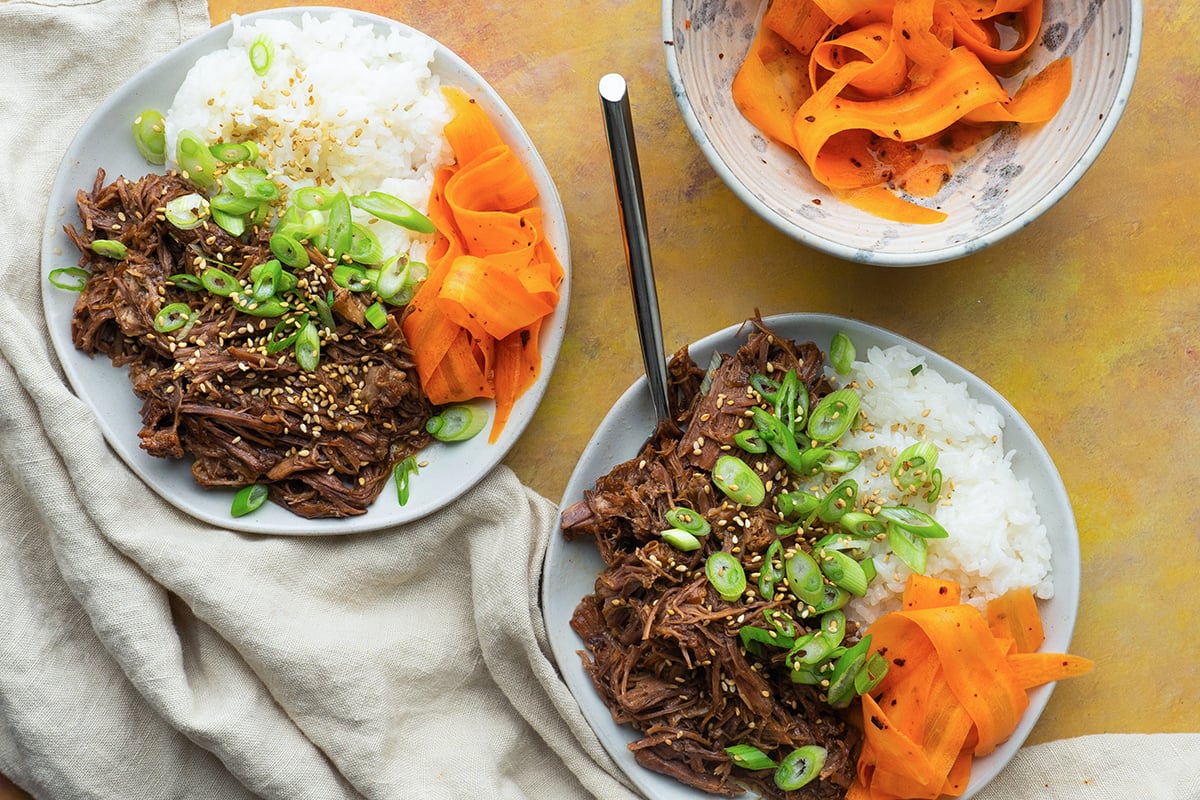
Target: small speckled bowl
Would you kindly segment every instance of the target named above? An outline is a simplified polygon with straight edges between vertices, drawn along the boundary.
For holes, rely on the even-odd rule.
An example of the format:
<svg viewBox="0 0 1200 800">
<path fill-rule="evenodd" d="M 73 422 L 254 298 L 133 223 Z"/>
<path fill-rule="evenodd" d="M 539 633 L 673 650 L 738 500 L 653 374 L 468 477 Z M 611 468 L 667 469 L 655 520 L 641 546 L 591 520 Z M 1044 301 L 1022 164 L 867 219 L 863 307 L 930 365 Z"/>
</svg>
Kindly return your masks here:
<svg viewBox="0 0 1200 800">
<path fill-rule="evenodd" d="M 1043 33 L 1031 49 L 1027 70 L 1032 71 L 1068 54 L 1073 58 L 1073 84 L 1065 104 L 1048 124 L 1004 129 L 957 171 L 936 197 L 920 201 L 948 213 L 946 221 L 927 225 L 894 223 L 848 206 L 815 180 L 796 152 L 766 137 L 739 113 L 731 96 L 731 82 L 747 52 L 767 4 L 766 0 L 663 0 L 663 30 L 667 67 L 673 90 L 686 123 L 713 168 L 738 197 L 771 224 L 806 245 L 847 260 L 896 267 L 925 265 L 952 260 L 981 250 L 1025 227 L 1065 195 L 1095 161 L 1118 123 L 1134 82 L 1142 31 L 1142 0 L 1045 0 Z"/>
</svg>

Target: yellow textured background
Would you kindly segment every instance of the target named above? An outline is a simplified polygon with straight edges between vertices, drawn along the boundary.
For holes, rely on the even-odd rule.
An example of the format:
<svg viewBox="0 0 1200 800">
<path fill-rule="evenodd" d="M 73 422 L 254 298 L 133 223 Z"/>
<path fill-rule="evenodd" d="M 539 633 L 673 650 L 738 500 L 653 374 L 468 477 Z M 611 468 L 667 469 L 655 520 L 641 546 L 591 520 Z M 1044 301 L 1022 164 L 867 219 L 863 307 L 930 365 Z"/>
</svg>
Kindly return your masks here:
<svg viewBox="0 0 1200 800">
<path fill-rule="evenodd" d="M 684 127 L 665 75 L 659 4 L 654 0 L 558 0 L 554 2 L 343 0 L 342 4 L 389 16 L 427 32 L 471 62 L 514 110 L 539 148 L 561 192 L 570 228 L 573 274 L 568 332 L 545 402 L 508 461 L 527 484 L 557 502 L 582 447 L 615 399 L 640 375 L 641 365 L 596 83 L 605 72 L 620 71 L 629 79 L 667 350 L 761 312 L 818 311 L 857 317 L 914 338 L 977 374 L 1010 399 L 1039 435 L 1059 468 L 1075 509 L 1081 537 L 1083 592 L 1072 650 L 1096 660 L 1094 674 L 1060 683 L 1030 742 L 1101 732 L 1200 731 L 1200 706 L 1197 702 L 1200 518 L 1194 493 L 1200 482 L 1200 274 L 1195 138 L 1200 128 L 1200 0 L 1146 4 L 1142 58 L 1132 99 L 1105 152 L 1067 197 L 1034 224 L 984 252 L 956 262 L 914 269 L 891 269 L 843 263 L 791 241 L 745 208 L 715 175 Z M 291 4 L 263 0 L 210 0 L 214 23 L 240 13 Z M 0 779 L 0 800 L 25 797 Z"/>
</svg>

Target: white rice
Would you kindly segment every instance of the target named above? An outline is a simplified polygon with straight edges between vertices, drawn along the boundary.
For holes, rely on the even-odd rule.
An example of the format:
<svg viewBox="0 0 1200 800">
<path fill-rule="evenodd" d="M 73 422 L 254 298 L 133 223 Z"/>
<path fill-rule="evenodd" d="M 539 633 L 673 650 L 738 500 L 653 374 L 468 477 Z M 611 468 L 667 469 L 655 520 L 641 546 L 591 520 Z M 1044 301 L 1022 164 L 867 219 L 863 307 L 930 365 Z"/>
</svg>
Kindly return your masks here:
<svg viewBox="0 0 1200 800">
<path fill-rule="evenodd" d="M 436 44 L 426 36 L 406 36 L 394 28 L 379 32 L 371 24 L 356 24 L 350 16 L 340 12 L 321 19 L 305 12 L 299 24 L 279 19 L 262 19 L 249 24 L 235 16 L 228 47 L 200 58 L 188 73 L 165 116 L 168 157 L 173 156 L 179 131 L 188 129 L 209 143 L 254 140 L 259 144 L 273 178 L 287 189 L 320 184 L 356 194 L 377 190 L 392 194 L 426 212 L 435 170 L 453 159 L 442 130 L 452 113 L 431 68 Z M 429 242 L 395 225 L 380 222 L 371 227 L 389 253 L 419 249 L 410 255 L 418 259 Z M 249 48 L 258 36 L 266 34 L 274 44 L 274 60 L 264 77 L 256 75 L 249 62 Z M 355 219 L 366 224 L 370 218 L 355 208 Z"/>
<path fill-rule="evenodd" d="M 928 540 L 927 575 L 958 581 L 963 587 L 965 600 L 982 609 L 987 600 L 1019 586 L 1030 586 L 1039 598 L 1052 596 L 1050 565 L 1051 548 L 1028 482 L 1016 478 L 1003 439 L 1003 418 L 997 409 L 970 396 L 964 383 L 951 383 L 901 345 L 885 349 L 870 347 L 865 360 L 856 362 L 846 380 L 857 382 L 862 399 L 862 412 L 870 430 L 857 429 L 842 440 L 845 447 L 863 452 L 863 464 L 845 476 L 858 480 L 860 501 L 878 491 L 877 505 L 894 504 L 897 494 L 887 470 L 876 470 L 881 458 L 890 464 L 894 456 L 916 441 L 930 441 L 939 450 L 937 466 L 945 476 L 941 496 L 935 505 L 910 496 L 906 503 L 932 514 L 949 533 L 949 538 Z M 847 611 L 866 624 L 884 612 L 899 609 L 899 595 L 911 570 L 882 544 L 875 545 L 877 574 L 864 598 L 854 600 Z"/>
</svg>

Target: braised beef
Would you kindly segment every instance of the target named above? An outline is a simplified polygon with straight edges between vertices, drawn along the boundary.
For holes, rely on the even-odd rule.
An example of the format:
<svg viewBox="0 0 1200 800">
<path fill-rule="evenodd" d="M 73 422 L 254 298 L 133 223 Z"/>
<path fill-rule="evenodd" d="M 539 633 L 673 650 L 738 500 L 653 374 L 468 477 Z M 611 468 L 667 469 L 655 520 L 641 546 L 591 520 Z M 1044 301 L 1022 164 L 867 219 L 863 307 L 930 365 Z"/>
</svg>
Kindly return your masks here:
<svg viewBox="0 0 1200 800">
<path fill-rule="evenodd" d="M 704 573 L 704 561 L 713 550 L 727 550 L 752 566 L 776 537 L 775 525 L 781 521 L 770 499 L 754 510 L 731 504 L 712 484 L 710 470 L 719 454 L 735 447 L 734 435 L 748 425 L 745 414 L 762 399 L 750 390 L 750 376 L 795 369 L 815 401 L 831 390 L 822 376 L 823 354 L 814 343 L 796 344 L 777 335 L 755 320 L 744 344 L 714 367 L 706 393 L 700 391 L 704 374 L 684 348 L 670 362 L 669 376 L 675 421 L 659 426 L 636 457 L 611 469 L 581 500 L 562 511 L 562 533 L 568 537 L 593 537 L 606 565 L 593 591 L 575 610 L 571 625 L 586 644 L 583 664 L 617 724 L 631 724 L 641 735 L 629 745 L 639 764 L 711 794 L 735 796 L 749 789 L 769 798 L 841 798 L 853 781 L 858 733 L 846 712 L 831 708 L 816 687 L 791 682 L 782 651 L 748 653 L 736 633 L 744 622 L 763 619 L 763 609 L 789 608 L 782 593 L 769 602 L 753 594 L 728 603 L 711 587 Z M 775 787 L 772 771 L 751 771 L 735 766 L 723 748 L 736 744 L 752 744 L 778 760 L 796 747 L 816 743 L 828 749 L 827 761 L 818 780 L 790 793 Z M 680 552 L 661 539 L 667 509 L 682 505 L 700 512 L 713 525 L 700 550 Z M 766 482 L 769 497 L 788 487 L 787 470 L 774 454 L 746 458 Z"/>
<path fill-rule="evenodd" d="M 81 228 L 66 228 L 90 274 L 76 304 L 72 324 L 73 342 L 82 353 L 107 355 L 115 366 L 128 366 L 132 389 L 142 401 L 141 447 L 155 457 L 192 459 L 193 477 L 203 487 L 238 487 L 252 483 L 268 483 L 270 499 L 309 519 L 362 515 L 388 482 L 395 464 L 430 442 L 423 426 L 434 410 L 419 385 L 406 339 L 394 317 L 380 331 L 363 324 L 359 299 L 335 287 L 334 330 L 324 336 L 319 368 L 308 373 L 298 366 L 289 347 L 270 354 L 265 347 L 279 319 L 247 316 L 222 295 L 183 289 L 168 279 L 181 273 L 197 276 L 213 265 L 245 281 L 253 267 L 272 258 L 266 228 L 235 238 L 209 222 L 185 231 L 164 220 L 163 209 L 168 200 L 197 190 L 175 173 L 106 182 L 101 170 L 91 191 L 77 193 Z M 161 308 L 176 301 L 188 304 L 198 318 L 190 328 L 170 333 L 156 333 L 153 320 Z M 316 248 L 309 248 L 311 263 L 298 277 L 307 281 L 309 295 L 334 289 L 332 266 Z M 89 245 L 96 238 L 116 239 L 127 247 L 127 256 L 119 261 L 94 254 Z"/>
</svg>

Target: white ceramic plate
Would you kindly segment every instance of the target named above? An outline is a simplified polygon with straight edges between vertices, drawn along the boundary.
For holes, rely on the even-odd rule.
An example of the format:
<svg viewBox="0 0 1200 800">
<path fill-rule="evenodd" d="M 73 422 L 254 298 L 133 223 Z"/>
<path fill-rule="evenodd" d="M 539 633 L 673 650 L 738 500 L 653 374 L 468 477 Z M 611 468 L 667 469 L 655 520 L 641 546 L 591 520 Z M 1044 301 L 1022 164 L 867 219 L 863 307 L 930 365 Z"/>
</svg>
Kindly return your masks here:
<svg viewBox="0 0 1200 800">
<path fill-rule="evenodd" d="M 357 533 L 401 524 L 434 512 L 461 496 L 500 462 L 530 422 L 545 391 L 561 345 L 569 306 L 570 256 L 565 215 L 556 187 L 529 137 L 503 100 L 469 64 L 438 43 L 432 69 L 444 85 L 458 86 L 476 98 L 534 178 L 545 217 L 545 233 L 566 270 L 557 309 L 541 332 L 542 371 L 538 382 L 518 401 L 498 442 L 488 445 L 486 434 L 456 445 L 432 444 L 420 457 L 429 463 L 412 480 L 410 501 L 401 507 L 394 492 L 387 487 L 365 515 L 341 520 L 306 520 L 270 502 L 246 517 L 232 518 L 229 513 L 233 491 L 201 489 L 191 477 L 190 460 L 172 461 L 151 457 L 139 448 L 140 403 L 131 390 L 125 369 L 115 369 L 106 357 L 89 358 L 74 348 L 69 332 L 76 293 L 55 289 L 44 278 L 53 267 L 75 265 L 79 253 L 61 229 L 65 223 L 79 224 L 75 202 L 76 191 L 92 187 L 98 166 L 105 168 L 108 182 L 120 175 L 136 178 L 153 170 L 137 151 L 130 134 L 131 120 L 147 106 L 166 110 L 190 67 L 199 57 L 226 46 L 233 24 L 227 22 L 192 40 L 137 74 L 94 112 L 69 147 L 52 188 L 42 245 L 43 303 L 52 342 L 73 389 L 91 407 L 110 446 L 146 484 L 182 511 L 217 526 L 256 533 L 292 535 Z M 267 17 L 299 21 L 303 13 L 323 17 L 335 12 L 349 14 L 358 25 L 369 23 L 381 31 L 394 27 L 407 35 L 426 35 L 385 17 L 341 9 L 314 7 L 271 10 L 242 17 L 245 22 Z"/>
<path fill-rule="evenodd" d="M 1080 562 L 1077 529 L 1067 493 L 1050 456 L 1027 423 L 1003 397 L 973 374 L 915 342 L 883 329 L 859 321 L 821 314 L 792 314 L 766 318 L 765 323 L 779 333 L 799 341 L 812 340 L 825 349 L 836 331 L 846 331 L 861 354 L 873 345 L 882 348 L 901 344 L 949 381 L 965 383 L 971 396 L 994 406 L 1003 415 L 1005 448 L 1014 452 L 1012 465 L 1017 477 L 1028 481 L 1053 548 L 1052 563 L 1055 597 L 1040 603 L 1046 634 L 1044 652 L 1068 652 L 1077 611 L 1080 586 Z M 571 542 L 556 532 L 551 538 L 545 556 L 542 591 L 543 614 L 551 650 L 566 683 L 601 743 L 641 792 L 652 800 L 693 800 L 698 793 L 671 779 L 639 766 L 625 745 L 639 737 L 630 726 L 617 726 L 595 690 L 578 654 L 587 648 L 570 626 L 570 619 L 581 598 L 593 592 L 594 582 L 604 565 L 593 542 L 585 537 Z M 617 401 L 586 447 L 563 495 L 562 509 L 579 500 L 612 467 L 636 456 L 654 426 L 655 418 L 645 378 L 640 379 Z M 965 800 L 995 776 L 1014 755 L 1035 724 L 1051 695 L 1052 683 L 1030 691 L 1030 705 L 1013 736 L 992 754 L 975 760 Z M 712 352 L 731 353 L 745 340 L 745 327 L 738 324 L 691 344 L 690 355 L 699 364 L 707 364 Z"/>
<path fill-rule="evenodd" d="M 794 151 L 768 139 L 741 115 L 730 94 L 732 80 L 748 50 L 768 0 L 662 0 L 662 27 L 668 76 L 684 120 L 707 160 L 733 193 L 770 224 L 808 246 L 850 261 L 901 267 L 945 262 L 983 249 L 1024 228 L 1063 197 L 1093 164 L 1117 126 L 1132 88 L 1140 50 L 1142 26 L 1142 0 L 1087 1 L 1045 0 L 1043 33 L 1030 51 L 1029 75 L 1066 54 L 1073 59 L 1073 84 L 1066 102 L 1051 122 L 1004 132 L 962 166 L 932 202 L 950 217 L 935 225 L 902 224 L 884 220 L 844 204 L 819 183 Z"/>
</svg>

